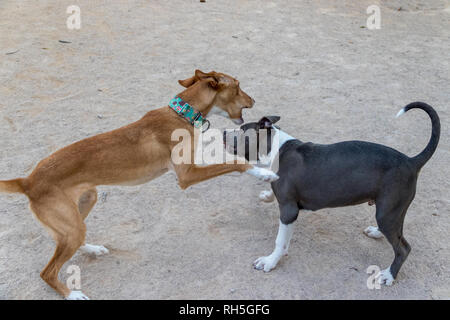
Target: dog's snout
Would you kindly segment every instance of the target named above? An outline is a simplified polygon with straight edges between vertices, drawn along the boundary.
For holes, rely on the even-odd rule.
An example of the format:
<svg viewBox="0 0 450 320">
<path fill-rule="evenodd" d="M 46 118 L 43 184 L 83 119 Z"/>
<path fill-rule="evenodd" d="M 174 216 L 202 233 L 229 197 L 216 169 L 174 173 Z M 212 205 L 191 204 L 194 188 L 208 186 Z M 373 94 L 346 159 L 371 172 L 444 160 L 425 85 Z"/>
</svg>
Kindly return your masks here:
<svg viewBox="0 0 450 320">
<path fill-rule="evenodd" d="M 251 100 L 250 104 L 245 106 L 245 108 L 252 108 L 254 106 L 255 102 L 255 101 L 252 97 Z"/>
</svg>

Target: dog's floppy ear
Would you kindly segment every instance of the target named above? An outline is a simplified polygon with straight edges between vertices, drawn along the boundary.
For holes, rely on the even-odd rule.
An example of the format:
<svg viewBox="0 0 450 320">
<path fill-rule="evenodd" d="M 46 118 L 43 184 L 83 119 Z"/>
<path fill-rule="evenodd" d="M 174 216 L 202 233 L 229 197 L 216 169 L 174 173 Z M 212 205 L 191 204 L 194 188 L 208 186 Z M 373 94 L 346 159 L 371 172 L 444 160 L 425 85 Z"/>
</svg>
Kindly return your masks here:
<svg viewBox="0 0 450 320">
<path fill-rule="evenodd" d="M 279 121 L 280 119 L 280 117 L 278 116 L 266 116 L 262 118 L 258 121 L 260 128 L 271 128 L 273 124 Z"/>
</svg>

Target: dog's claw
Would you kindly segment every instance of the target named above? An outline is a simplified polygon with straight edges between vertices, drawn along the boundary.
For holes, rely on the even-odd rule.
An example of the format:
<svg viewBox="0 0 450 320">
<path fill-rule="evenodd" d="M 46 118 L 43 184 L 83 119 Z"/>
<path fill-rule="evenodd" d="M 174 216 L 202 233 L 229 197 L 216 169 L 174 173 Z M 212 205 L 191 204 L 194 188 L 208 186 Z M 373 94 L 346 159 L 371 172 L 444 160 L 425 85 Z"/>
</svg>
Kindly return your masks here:
<svg viewBox="0 0 450 320">
<path fill-rule="evenodd" d="M 274 195 L 272 191 L 270 190 L 262 190 L 259 195 L 259 199 L 264 202 L 272 202 L 274 199 Z"/>
<path fill-rule="evenodd" d="M 378 239 L 383 237 L 383 235 L 379 230 L 377 227 L 370 226 L 364 230 L 364 234 L 369 237 L 371 238 Z"/>
<path fill-rule="evenodd" d="M 109 250 L 105 247 L 101 245 L 97 245 L 85 244 L 84 246 L 80 247 L 80 250 L 84 251 L 83 252 L 97 256 L 104 255 L 109 253 Z"/>
<path fill-rule="evenodd" d="M 103 246 L 99 246 L 97 255 L 101 255 L 108 254 L 109 252 L 109 250 L 105 247 Z"/>
<path fill-rule="evenodd" d="M 271 182 L 275 181 L 280 178 L 279 177 L 277 174 L 272 171 L 265 168 L 256 167 L 250 168 L 252 169 L 247 170 L 247 173 L 252 175 L 265 182 Z"/>
<path fill-rule="evenodd" d="M 254 268 L 257 270 L 264 270 L 264 272 L 268 272 L 272 270 L 276 265 L 276 261 L 269 255 L 270 256 L 261 257 L 255 260 L 253 264 Z"/>
<path fill-rule="evenodd" d="M 379 284 L 383 284 L 387 286 L 391 286 L 394 282 L 395 280 L 392 275 L 390 271 L 390 267 L 381 271 L 380 271 L 376 277 L 378 281 Z"/>
<path fill-rule="evenodd" d="M 276 174 L 272 172 L 271 172 L 267 174 L 268 175 L 264 177 L 264 181 L 267 182 L 271 182 L 275 181 L 279 179 L 279 176 Z"/>
</svg>

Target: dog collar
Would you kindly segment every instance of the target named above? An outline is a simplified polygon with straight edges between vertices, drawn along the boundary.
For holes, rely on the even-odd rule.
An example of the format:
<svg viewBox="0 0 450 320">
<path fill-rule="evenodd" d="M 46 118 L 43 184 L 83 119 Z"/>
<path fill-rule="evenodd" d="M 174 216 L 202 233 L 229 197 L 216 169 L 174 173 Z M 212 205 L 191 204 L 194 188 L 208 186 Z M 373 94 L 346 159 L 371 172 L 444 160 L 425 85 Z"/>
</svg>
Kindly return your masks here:
<svg viewBox="0 0 450 320">
<path fill-rule="evenodd" d="M 169 107 L 175 111 L 179 115 L 186 120 L 197 129 L 201 129 L 206 122 L 209 125 L 201 132 L 204 132 L 208 130 L 210 126 L 210 122 L 204 117 L 200 111 L 198 111 L 183 100 L 180 97 L 176 96 L 169 102 Z"/>
</svg>

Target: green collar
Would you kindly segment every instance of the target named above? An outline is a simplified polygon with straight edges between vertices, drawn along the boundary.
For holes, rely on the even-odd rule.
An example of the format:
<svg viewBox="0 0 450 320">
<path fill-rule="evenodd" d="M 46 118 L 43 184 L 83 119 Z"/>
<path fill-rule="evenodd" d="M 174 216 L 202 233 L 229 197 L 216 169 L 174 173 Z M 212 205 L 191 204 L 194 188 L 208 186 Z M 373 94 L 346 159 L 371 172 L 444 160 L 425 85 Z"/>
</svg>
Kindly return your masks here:
<svg viewBox="0 0 450 320">
<path fill-rule="evenodd" d="M 200 111 L 198 111 L 183 100 L 180 97 L 176 96 L 169 102 L 169 107 L 175 111 L 179 115 L 186 120 L 197 129 L 201 129 L 206 122 L 209 125 L 202 132 L 208 131 L 210 125 L 209 121 L 204 117 Z"/>
</svg>

